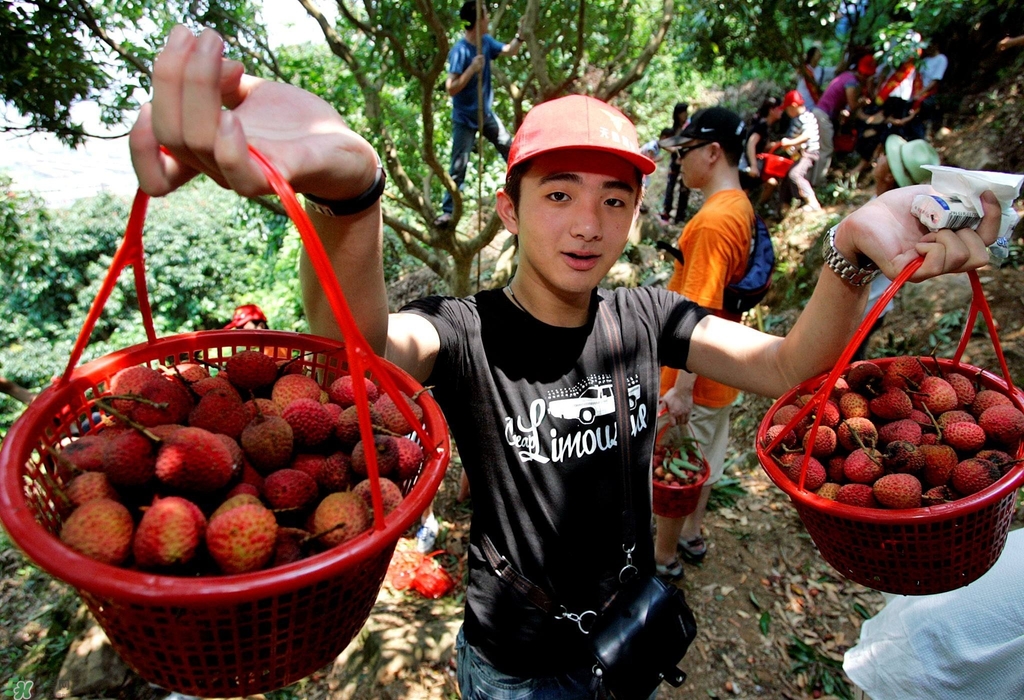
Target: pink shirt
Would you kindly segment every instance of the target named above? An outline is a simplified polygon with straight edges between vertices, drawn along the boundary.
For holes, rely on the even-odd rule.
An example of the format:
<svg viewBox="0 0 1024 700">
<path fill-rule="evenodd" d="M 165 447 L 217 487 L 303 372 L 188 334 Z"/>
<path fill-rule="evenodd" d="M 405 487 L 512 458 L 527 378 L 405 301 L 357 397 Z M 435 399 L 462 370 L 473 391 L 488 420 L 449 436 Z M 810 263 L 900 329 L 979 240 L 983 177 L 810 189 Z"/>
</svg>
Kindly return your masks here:
<svg viewBox="0 0 1024 700">
<path fill-rule="evenodd" d="M 846 92 L 846 87 L 860 85 L 855 72 L 851 71 L 846 71 L 835 77 L 830 83 L 818 101 L 817 107 L 831 117 L 835 117 L 847 105 Z"/>
</svg>

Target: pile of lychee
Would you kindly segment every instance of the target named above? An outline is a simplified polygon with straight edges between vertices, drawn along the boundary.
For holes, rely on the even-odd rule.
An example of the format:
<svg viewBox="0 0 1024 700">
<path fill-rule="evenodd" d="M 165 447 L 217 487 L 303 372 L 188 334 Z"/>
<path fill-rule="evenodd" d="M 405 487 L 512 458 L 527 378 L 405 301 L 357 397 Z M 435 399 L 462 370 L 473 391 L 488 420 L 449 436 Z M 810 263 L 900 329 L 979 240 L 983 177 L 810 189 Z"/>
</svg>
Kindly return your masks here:
<svg viewBox="0 0 1024 700">
<path fill-rule="evenodd" d="M 417 475 L 425 459 L 419 443 L 410 437 L 414 430 L 392 398 L 367 377 L 341 376 L 325 388 L 305 372 L 300 361 L 280 361 L 260 352 L 249 350 L 235 353 L 218 367 L 192 361 L 169 367 L 134 366 L 119 371 L 93 405 L 105 416 L 98 428 L 53 450 L 53 457 L 69 478 L 57 494 L 69 512 L 58 535 L 67 546 L 104 563 L 160 573 L 186 576 L 246 573 L 292 562 L 350 540 L 372 527 L 374 515 L 370 481 L 367 477 L 367 452 L 375 454 L 385 517 L 403 501 L 402 485 Z M 362 442 L 354 382 L 363 382 L 374 435 L 372 446 Z M 400 394 L 415 417 L 422 418 L 422 408 L 410 397 Z"/>
<path fill-rule="evenodd" d="M 654 481 L 669 486 L 684 486 L 696 484 L 707 469 L 706 464 L 701 455 L 697 441 L 689 435 L 674 435 L 658 441 L 654 449 L 652 464 Z"/>
<path fill-rule="evenodd" d="M 817 407 L 788 431 L 786 427 L 806 403 L 822 398 L 818 395 L 805 394 L 776 410 L 761 445 L 766 448 L 782 433 L 786 433 L 769 456 L 787 477 L 818 496 L 849 505 L 870 508 L 904 509 L 939 505 L 972 495 L 993 485 L 1021 461 L 1017 458 L 1024 435 L 1024 415 L 1005 393 L 984 386 L 972 375 L 946 370 L 932 357 L 901 356 L 885 364 L 862 360 L 849 366 L 836 383 L 822 409 Z M 809 456 L 805 457 L 811 438 L 811 428 L 818 410 L 823 413 Z"/>
</svg>

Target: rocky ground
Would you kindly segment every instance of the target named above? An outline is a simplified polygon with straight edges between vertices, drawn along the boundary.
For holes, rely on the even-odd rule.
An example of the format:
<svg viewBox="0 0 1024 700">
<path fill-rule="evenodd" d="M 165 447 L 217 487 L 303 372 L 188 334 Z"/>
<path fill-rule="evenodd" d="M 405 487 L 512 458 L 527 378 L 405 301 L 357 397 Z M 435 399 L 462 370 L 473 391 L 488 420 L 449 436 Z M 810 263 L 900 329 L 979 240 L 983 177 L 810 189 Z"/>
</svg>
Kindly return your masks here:
<svg viewBox="0 0 1024 700">
<path fill-rule="evenodd" d="M 882 607 L 881 594 L 841 577 L 819 555 L 787 497 L 769 481 L 753 454 L 753 434 L 770 402 L 750 396 L 734 412 L 733 446 L 726 478 L 713 496 L 713 508 L 705 521 L 709 552 L 702 566 L 689 566 L 681 583 L 701 627 L 696 641 L 681 666 L 690 677 L 679 690 L 664 686 L 659 697 L 672 699 L 723 698 L 809 698 L 849 692 L 841 667 L 843 652 L 856 642 L 861 622 Z M 464 588 L 461 568 L 473 503 L 456 503 L 459 470 L 456 460 L 442 484 L 435 506 L 443 527 L 437 544 L 449 553 L 442 560 L 458 582 L 452 593 L 435 601 L 385 585 L 365 629 L 334 662 L 307 679 L 267 697 L 345 700 L 380 698 L 437 699 L 458 698 L 452 661 L 453 640 L 460 620 Z M 108 654 L 73 591 L 38 570 L 5 541 L 0 542 L 0 682 L 12 696 L 17 681 L 33 681 L 32 697 L 69 696 L 151 699 L 168 697 L 167 691 L 149 686 Z M 869 356 L 931 352 L 950 357 L 962 330 L 971 293 L 964 276 L 951 276 L 903 289 L 882 333 L 873 338 Z M 788 327 L 817 270 L 816 242 L 824 228 L 870 196 L 868 190 L 832 183 L 824 214 L 794 213 L 775 227 L 782 278 L 767 301 L 765 313 L 750 320 L 780 334 Z M 999 327 L 999 334 L 1014 381 L 1024 382 L 1024 258 L 1018 242 L 1010 265 L 982 271 L 981 277 Z M 1001 158 L 989 126 L 970 124 L 938 143 L 946 163 L 978 167 L 971 159 L 984 147 L 991 168 L 1008 170 L 1022 162 L 1019 130 Z M 989 370 L 997 367 L 989 335 L 975 328 L 963 360 Z M 651 214 L 643 229 L 646 239 L 674 240 L 679 229 L 660 225 Z M 648 245 L 635 256 L 649 266 L 667 265 Z M 651 202 L 660 201 L 657 186 L 664 178 L 660 172 L 655 174 Z M 406 281 L 409 294 L 432 281 Z M 400 552 L 412 548 L 411 534 L 399 543 Z M 1010 111 L 1003 118 L 1019 120 L 1019 112 Z M 1022 525 L 1020 509 L 1013 527 Z M 1019 80 L 1008 87 L 1019 92 Z"/>
</svg>

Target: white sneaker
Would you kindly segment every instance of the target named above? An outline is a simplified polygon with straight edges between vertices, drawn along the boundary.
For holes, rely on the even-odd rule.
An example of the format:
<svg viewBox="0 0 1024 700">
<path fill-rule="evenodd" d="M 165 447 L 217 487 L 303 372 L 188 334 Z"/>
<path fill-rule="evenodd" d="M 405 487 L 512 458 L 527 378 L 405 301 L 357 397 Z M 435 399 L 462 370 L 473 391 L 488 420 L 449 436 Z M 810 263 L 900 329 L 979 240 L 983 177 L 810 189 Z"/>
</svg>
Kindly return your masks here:
<svg viewBox="0 0 1024 700">
<path fill-rule="evenodd" d="M 439 523 L 432 513 L 422 524 L 416 535 L 416 548 L 419 553 L 426 554 L 433 551 L 436 540 L 439 530 Z"/>
</svg>

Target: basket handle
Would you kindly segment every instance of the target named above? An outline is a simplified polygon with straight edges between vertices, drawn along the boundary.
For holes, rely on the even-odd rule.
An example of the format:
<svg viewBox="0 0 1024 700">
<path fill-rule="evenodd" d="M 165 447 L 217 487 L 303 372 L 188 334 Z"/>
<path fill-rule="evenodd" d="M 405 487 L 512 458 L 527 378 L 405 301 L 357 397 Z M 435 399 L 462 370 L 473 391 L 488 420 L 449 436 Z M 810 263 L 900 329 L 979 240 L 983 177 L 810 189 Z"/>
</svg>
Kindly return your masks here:
<svg viewBox="0 0 1024 700">
<path fill-rule="evenodd" d="M 925 257 L 919 257 L 907 265 L 890 284 L 866 315 L 850 341 L 812 399 L 799 409 L 793 417 L 765 449 L 765 453 L 772 453 L 790 431 L 814 409 L 818 409 L 815 418 L 809 431 L 810 435 L 805 450 L 805 458 L 802 462 L 798 486 L 803 490 L 810 456 L 824 413 L 823 408 L 837 381 L 887 305 L 895 296 L 900 287 L 921 267 Z M 962 356 L 969 341 L 979 310 L 984 318 L 1010 395 L 1015 396 L 1017 392 L 1013 384 L 998 336 L 995 323 L 976 270 L 967 271 L 972 288 L 972 300 L 966 324 L 953 359 L 954 363 L 960 366 Z"/>
<path fill-rule="evenodd" d="M 364 377 L 368 371 L 380 382 L 382 389 L 394 399 L 395 405 L 414 429 L 426 452 L 438 447 L 414 415 L 404 399 L 404 395 L 383 367 L 356 324 L 319 236 L 291 186 L 262 153 L 250 145 L 249 152 L 261 169 L 299 232 L 308 255 L 343 336 L 350 374 Z M 102 285 L 76 341 L 64 373 L 56 385 L 61 386 L 69 382 L 100 315 L 122 270 L 130 264 L 133 268 L 138 299 L 149 344 L 157 341 L 146 287 L 142 236 L 149 196 L 140 189 L 136 194 L 123 240 L 116 253 Z M 371 479 L 375 529 L 384 530 L 383 502 L 379 486 L 376 450 L 367 449 L 367 475 Z M 365 444 L 372 445 L 374 441 L 365 386 L 359 381 L 352 383 L 360 420 L 360 435 Z"/>
</svg>

